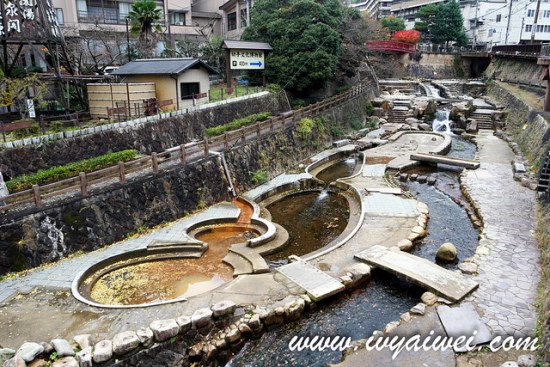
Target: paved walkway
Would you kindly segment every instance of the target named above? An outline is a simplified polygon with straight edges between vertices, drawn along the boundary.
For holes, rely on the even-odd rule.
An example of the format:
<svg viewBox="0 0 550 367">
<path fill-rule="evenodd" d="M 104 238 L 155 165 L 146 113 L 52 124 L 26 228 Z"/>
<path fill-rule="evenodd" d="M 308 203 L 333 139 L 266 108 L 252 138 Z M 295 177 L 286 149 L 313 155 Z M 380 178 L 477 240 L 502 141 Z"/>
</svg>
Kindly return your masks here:
<svg viewBox="0 0 550 367">
<path fill-rule="evenodd" d="M 536 297 L 536 290 L 539 279 L 539 253 L 533 234 L 535 220 L 534 215 L 536 200 L 534 192 L 514 181 L 511 162 L 514 156 L 507 143 L 493 136 L 491 132 L 480 132 L 477 139 L 481 166 L 478 170 L 464 172 L 462 182 L 479 206 L 485 225 L 483 233 L 485 239 L 481 240 L 475 259 L 479 266 L 479 275 L 473 279 L 480 284 L 480 288 L 469 297 L 483 313 L 482 320 L 490 326 L 495 334 L 519 337 L 534 334 L 536 315 L 534 304 Z"/>
</svg>

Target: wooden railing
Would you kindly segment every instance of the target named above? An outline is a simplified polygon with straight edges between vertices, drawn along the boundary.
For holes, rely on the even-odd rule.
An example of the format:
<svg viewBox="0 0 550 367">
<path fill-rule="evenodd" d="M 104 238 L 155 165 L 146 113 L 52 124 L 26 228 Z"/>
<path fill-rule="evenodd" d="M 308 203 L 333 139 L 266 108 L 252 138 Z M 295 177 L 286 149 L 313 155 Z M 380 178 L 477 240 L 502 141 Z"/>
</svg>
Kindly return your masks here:
<svg viewBox="0 0 550 367">
<path fill-rule="evenodd" d="M 210 156 L 211 151 L 216 149 L 224 151 L 230 150 L 237 143 L 243 144 L 248 141 L 261 138 L 283 128 L 293 125 L 304 117 L 312 117 L 317 115 L 321 112 L 362 94 L 367 90 L 367 86 L 359 86 L 338 95 L 296 110 L 289 111 L 261 122 L 228 132 L 215 137 L 205 137 L 202 141 L 192 142 L 167 149 L 163 152 L 157 153 L 127 162 L 120 162 L 115 166 L 88 173 L 81 172 L 78 176 L 43 185 L 35 185 L 30 189 L 16 193 L 0 198 L 0 202 L 4 202 L 8 205 L 0 206 L 0 212 L 30 204 L 37 208 L 43 208 L 45 200 L 66 195 L 72 195 L 76 194 L 85 197 L 89 195 L 90 191 L 100 186 L 115 183 L 126 184 L 129 175 L 136 172 L 157 174 L 162 168 L 175 164 L 186 164 Z"/>
<path fill-rule="evenodd" d="M 414 44 L 395 41 L 389 40 L 382 40 L 378 41 L 366 41 L 366 48 L 370 51 L 390 52 L 405 53 L 411 53 L 416 51 L 416 45 Z"/>
</svg>

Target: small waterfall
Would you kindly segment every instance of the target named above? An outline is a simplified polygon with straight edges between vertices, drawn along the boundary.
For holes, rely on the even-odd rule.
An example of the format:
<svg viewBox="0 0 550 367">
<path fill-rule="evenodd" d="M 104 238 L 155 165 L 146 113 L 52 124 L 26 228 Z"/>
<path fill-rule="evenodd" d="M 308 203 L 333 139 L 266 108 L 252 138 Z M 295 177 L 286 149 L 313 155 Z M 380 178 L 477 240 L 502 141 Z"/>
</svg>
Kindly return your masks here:
<svg viewBox="0 0 550 367">
<path fill-rule="evenodd" d="M 437 111 L 436 114 L 435 118 L 432 123 L 432 130 L 435 132 L 441 132 L 449 134 L 453 134 L 451 130 L 453 122 L 449 120 L 450 111 L 445 110 L 443 111 Z"/>
<path fill-rule="evenodd" d="M 316 201 L 321 201 L 328 197 L 329 193 L 328 189 L 326 188 L 324 188 L 319 194 L 316 199 Z"/>
<path fill-rule="evenodd" d="M 44 221 L 40 224 L 41 233 L 45 233 L 47 238 L 45 242 L 50 244 L 51 248 L 50 257 L 55 260 L 63 258 L 67 252 L 67 248 L 64 242 L 64 235 L 62 231 L 56 227 L 56 223 L 55 220 L 47 216 Z"/>
<path fill-rule="evenodd" d="M 211 153 L 217 154 L 220 158 L 222 165 L 223 170 L 226 176 L 227 181 L 229 186 L 229 190 L 232 197 L 236 197 L 237 195 L 235 188 L 233 184 L 228 164 L 227 164 L 224 153 L 214 152 Z"/>
<path fill-rule="evenodd" d="M 441 98 L 439 89 L 434 86 L 431 84 L 427 84 L 427 88 L 428 88 L 430 92 L 432 97 L 437 98 Z"/>
</svg>

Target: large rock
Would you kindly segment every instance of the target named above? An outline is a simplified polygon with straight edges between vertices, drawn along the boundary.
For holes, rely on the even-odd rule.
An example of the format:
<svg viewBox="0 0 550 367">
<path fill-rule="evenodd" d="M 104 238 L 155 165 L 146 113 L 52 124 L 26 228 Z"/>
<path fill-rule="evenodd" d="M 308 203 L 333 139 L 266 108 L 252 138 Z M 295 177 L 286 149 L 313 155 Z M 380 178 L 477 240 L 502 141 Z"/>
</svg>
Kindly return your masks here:
<svg viewBox="0 0 550 367">
<path fill-rule="evenodd" d="M 156 340 L 160 342 L 167 340 L 174 336 L 178 334 L 180 329 L 178 323 L 173 319 L 168 319 L 164 320 L 158 320 L 154 321 L 150 324 L 150 328 L 152 331 Z"/>
<path fill-rule="evenodd" d="M 107 361 L 111 359 L 113 354 L 113 348 L 112 341 L 110 340 L 102 340 L 95 344 L 93 352 L 93 360 L 95 363 L 99 363 Z"/>
<path fill-rule="evenodd" d="M 14 357 L 8 360 L 3 363 L 3 367 L 26 367 L 26 365 L 25 360 L 17 356 Z"/>
<path fill-rule="evenodd" d="M 300 298 L 296 298 L 290 302 L 285 304 L 284 308 L 285 318 L 287 321 L 291 321 L 295 320 L 299 318 L 303 312 L 305 308 L 305 302 L 304 300 Z"/>
<path fill-rule="evenodd" d="M 426 292 L 422 294 L 421 299 L 427 306 L 432 306 L 436 304 L 438 300 L 438 297 L 434 294 L 430 292 Z"/>
<path fill-rule="evenodd" d="M 137 335 L 142 345 L 147 348 L 153 345 L 154 341 L 154 336 L 153 332 L 150 328 L 146 327 L 142 327 L 136 331 L 136 335 Z"/>
<path fill-rule="evenodd" d="M 30 362 L 33 360 L 40 354 L 44 351 L 44 348 L 40 345 L 36 343 L 30 342 L 26 342 L 18 349 L 16 353 L 16 357 L 18 357 L 22 359 L 26 362 Z"/>
<path fill-rule="evenodd" d="M 58 360 L 52 364 L 52 367 L 79 367 L 79 363 L 78 362 L 74 357 L 70 356 L 68 357 L 64 357 Z"/>
<path fill-rule="evenodd" d="M 191 317 L 192 325 L 193 329 L 198 329 L 211 323 L 212 322 L 212 318 L 213 312 L 208 308 L 203 308 L 195 311 Z"/>
<path fill-rule="evenodd" d="M 59 357 L 69 356 L 73 356 L 76 354 L 75 353 L 71 345 L 66 340 L 62 339 L 53 339 L 52 341 L 51 339 L 51 344 Z"/>
<path fill-rule="evenodd" d="M 397 247 L 402 251 L 409 251 L 411 250 L 413 246 L 413 242 L 407 239 L 402 239 L 404 240 L 400 240 L 397 244 Z"/>
<path fill-rule="evenodd" d="M 441 245 L 436 254 L 436 258 L 439 260 L 446 262 L 452 262 L 456 260 L 458 253 L 456 247 L 451 243 L 445 243 Z"/>
<path fill-rule="evenodd" d="M 140 340 L 137 335 L 134 331 L 126 331 L 117 334 L 113 339 L 112 344 L 113 349 L 113 353 L 117 355 L 122 355 L 127 353 L 133 350 L 139 346 Z"/>
<path fill-rule="evenodd" d="M 536 365 L 536 359 L 534 355 L 522 355 L 517 359 L 517 363 L 519 367 L 535 367 Z"/>
<path fill-rule="evenodd" d="M 92 339 L 90 334 L 84 334 L 82 335 L 78 335 L 73 338 L 74 342 L 76 342 L 80 348 L 82 350 L 83 350 L 88 347 L 91 347 L 92 345 Z"/>
<path fill-rule="evenodd" d="M 179 332 L 183 334 L 192 328 L 192 321 L 190 317 L 188 316 L 181 316 L 175 319 L 180 329 L 180 331 Z"/>
<path fill-rule="evenodd" d="M 211 308 L 214 317 L 222 317 L 231 315 L 235 310 L 236 309 L 236 305 L 233 301 L 225 300 L 220 302 L 219 302 L 211 306 Z"/>
<path fill-rule="evenodd" d="M 78 360 L 80 367 L 92 367 L 93 363 L 92 358 L 93 354 L 92 353 L 92 348 L 93 347 L 89 346 L 84 348 L 81 351 L 76 354 L 76 359 Z"/>
</svg>

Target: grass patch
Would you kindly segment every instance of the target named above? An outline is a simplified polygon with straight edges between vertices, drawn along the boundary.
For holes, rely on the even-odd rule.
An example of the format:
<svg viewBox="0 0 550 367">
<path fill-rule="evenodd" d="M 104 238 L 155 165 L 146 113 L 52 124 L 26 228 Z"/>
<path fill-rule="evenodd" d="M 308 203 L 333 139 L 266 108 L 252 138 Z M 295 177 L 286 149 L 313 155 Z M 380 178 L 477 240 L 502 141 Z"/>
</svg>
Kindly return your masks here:
<svg viewBox="0 0 550 367">
<path fill-rule="evenodd" d="M 120 161 L 126 162 L 135 158 L 139 153 L 135 150 L 125 150 L 119 152 L 109 153 L 101 156 L 75 162 L 61 166 L 57 166 L 42 170 L 40 170 L 33 174 L 17 176 L 6 183 L 9 191 L 14 192 L 31 188 L 34 185 L 45 184 L 76 176 L 81 172 L 88 173 L 115 165 Z"/>
<path fill-rule="evenodd" d="M 220 84 L 215 86 L 211 86 L 209 93 L 209 102 L 215 102 L 227 99 L 235 98 L 240 96 L 257 93 L 263 91 L 263 87 L 256 86 L 234 85 L 232 87 L 232 93 L 226 93 L 226 84 Z"/>
<path fill-rule="evenodd" d="M 258 170 L 254 172 L 253 171 L 251 179 L 255 184 L 260 185 L 268 181 L 268 175 L 266 171 L 262 170 Z"/>
<path fill-rule="evenodd" d="M 267 120 L 271 116 L 271 112 L 263 112 L 256 114 L 252 115 L 242 118 L 234 120 L 226 124 L 220 125 L 215 127 L 207 128 L 205 133 L 209 136 L 217 136 L 229 131 L 235 130 L 258 122 Z"/>
</svg>

